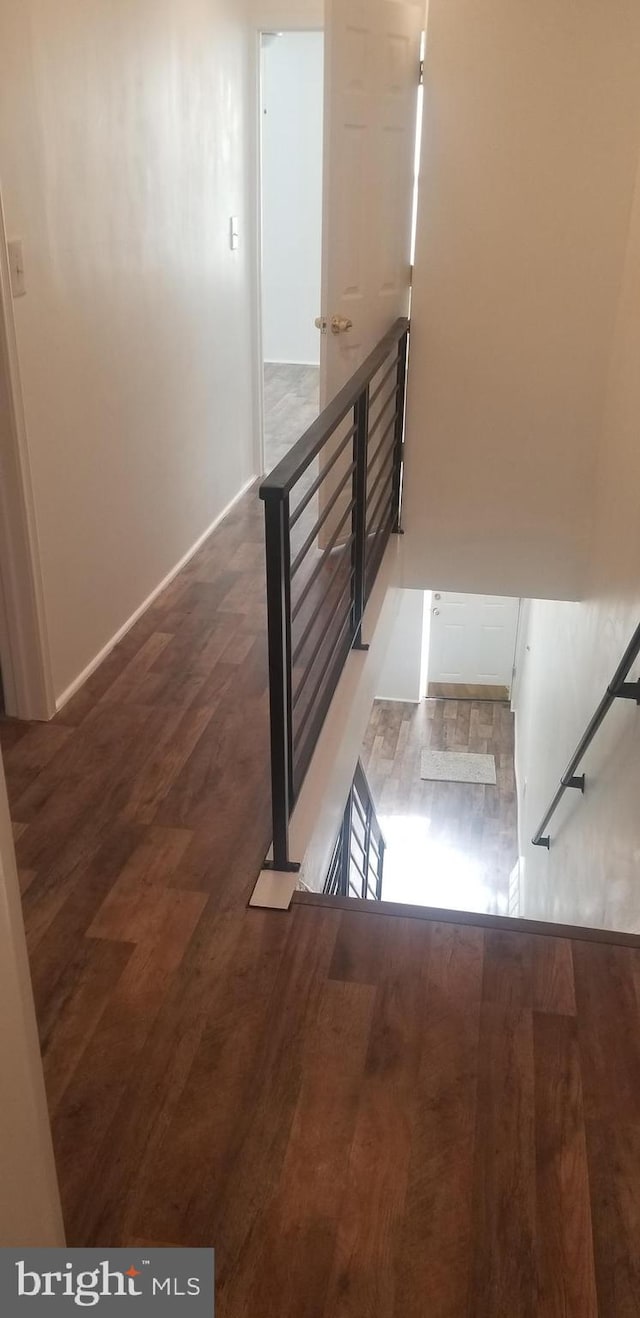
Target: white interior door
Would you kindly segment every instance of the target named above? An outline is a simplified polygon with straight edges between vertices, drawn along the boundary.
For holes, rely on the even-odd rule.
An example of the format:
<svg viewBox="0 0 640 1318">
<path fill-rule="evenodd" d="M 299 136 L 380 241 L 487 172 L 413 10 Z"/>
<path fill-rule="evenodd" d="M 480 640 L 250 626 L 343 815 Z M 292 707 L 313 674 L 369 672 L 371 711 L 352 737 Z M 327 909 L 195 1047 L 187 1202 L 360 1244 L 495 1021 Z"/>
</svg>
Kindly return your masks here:
<svg viewBox="0 0 640 1318">
<path fill-rule="evenodd" d="M 420 40 L 426 6 L 419 0 L 327 0 L 325 39 L 325 152 L 323 206 L 322 316 L 326 322 L 321 345 L 321 406 L 334 396 L 398 317 L 408 314 L 410 290 L 410 251 L 414 156 L 420 59 Z M 335 317 L 347 328 L 334 335 L 330 326 Z"/>
<path fill-rule="evenodd" d="M 433 592 L 432 599 L 428 676 L 429 683 L 464 685 L 487 685 L 511 688 L 520 602 L 513 598 Z"/>
</svg>

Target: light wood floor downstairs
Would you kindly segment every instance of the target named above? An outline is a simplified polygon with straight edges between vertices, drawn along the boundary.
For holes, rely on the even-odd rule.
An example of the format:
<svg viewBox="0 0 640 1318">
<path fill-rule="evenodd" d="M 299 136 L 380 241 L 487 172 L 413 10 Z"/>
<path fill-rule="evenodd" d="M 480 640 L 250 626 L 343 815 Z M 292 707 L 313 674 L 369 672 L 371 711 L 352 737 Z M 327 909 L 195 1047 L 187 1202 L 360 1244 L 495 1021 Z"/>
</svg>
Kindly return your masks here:
<svg viewBox="0 0 640 1318">
<path fill-rule="evenodd" d="M 633 947 L 296 904 L 290 913 L 247 910 L 246 903 L 269 839 L 266 667 L 261 509 L 251 493 L 53 724 L 2 726 L 45 1068 L 69 1244 L 216 1245 L 220 1318 L 548 1318 L 623 1318 L 640 1313 L 640 951 Z"/>
<path fill-rule="evenodd" d="M 518 884 L 511 879 L 518 857 L 514 754 L 514 717 L 506 701 L 431 698 L 419 703 L 377 700 L 373 706 L 362 749 L 362 759 L 387 847 L 382 894 L 384 899 L 494 914 L 519 915 Z M 496 785 L 424 780 L 421 776 L 421 757 L 424 749 L 493 755 L 496 771 Z"/>
</svg>

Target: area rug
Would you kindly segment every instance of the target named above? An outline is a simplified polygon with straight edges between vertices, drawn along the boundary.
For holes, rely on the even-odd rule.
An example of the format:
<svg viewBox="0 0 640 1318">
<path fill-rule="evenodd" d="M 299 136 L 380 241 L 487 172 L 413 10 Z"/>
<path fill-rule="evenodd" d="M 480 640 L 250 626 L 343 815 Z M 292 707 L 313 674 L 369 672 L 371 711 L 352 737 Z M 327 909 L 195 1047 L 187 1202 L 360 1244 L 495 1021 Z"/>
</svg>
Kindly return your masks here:
<svg viewBox="0 0 640 1318">
<path fill-rule="evenodd" d="M 421 778 L 426 780 L 473 783 L 478 784 L 496 785 L 496 768 L 494 755 L 463 752 L 423 750 L 421 757 Z"/>
</svg>

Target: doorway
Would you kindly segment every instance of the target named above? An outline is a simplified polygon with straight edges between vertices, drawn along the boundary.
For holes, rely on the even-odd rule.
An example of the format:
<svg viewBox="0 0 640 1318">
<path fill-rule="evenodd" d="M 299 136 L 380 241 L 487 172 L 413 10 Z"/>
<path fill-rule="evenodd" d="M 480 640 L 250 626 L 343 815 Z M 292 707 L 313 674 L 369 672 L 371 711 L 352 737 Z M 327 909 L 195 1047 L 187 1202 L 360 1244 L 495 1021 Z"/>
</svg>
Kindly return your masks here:
<svg viewBox="0 0 640 1318">
<path fill-rule="evenodd" d="M 2 686 L 2 713 L 26 720 L 46 720 L 56 712 L 49 657 L 38 541 L 30 479 L 30 465 L 18 361 L 13 305 L 14 298 L 20 296 L 13 283 L 3 205 L 0 195 L 0 662 Z"/>
<path fill-rule="evenodd" d="M 455 593 L 435 590 L 430 594 L 429 605 L 425 610 L 426 695 L 430 698 L 505 701 L 510 699 L 514 670 L 516 645 L 521 603 L 517 598 Z"/>
<path fill-rule="evenodd" d="M 510 702 L 520 611 L 519 599 L 403 589 L 360 756 L 385 844 L 381 889 L 382 900 L 499 915 L 518 915 L 518 850 L 514 744 L 515 722 Z"/>
<path fill-rule="evenodd" d="M 263 432 L 264 469 L 272 470 L 318 415 L 320 388 L 320 335 L 315 323 L 321 304 L 323 157 L 324 37 L 323 31 L 262 32 L 261 37 L 261 161 Z"/>
</svg>

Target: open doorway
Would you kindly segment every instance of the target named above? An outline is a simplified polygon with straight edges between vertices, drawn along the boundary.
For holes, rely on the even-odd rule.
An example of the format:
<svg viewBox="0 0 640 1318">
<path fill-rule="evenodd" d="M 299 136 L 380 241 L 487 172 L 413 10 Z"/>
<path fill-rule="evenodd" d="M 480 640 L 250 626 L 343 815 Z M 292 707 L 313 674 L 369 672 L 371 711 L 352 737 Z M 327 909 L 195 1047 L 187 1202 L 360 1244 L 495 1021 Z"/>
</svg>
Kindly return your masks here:
<svg viewBox="0 0 640 1318">
<path fill-rule="evenodd" d="M 274 467 L 318 415 L 320 390 L 320 334 L 315 322 L 321 308 L 324 56 L 324 32 L 307 30 L 261 33 L 261 169 L 263 405 L 263 464 L 266 471 Z"/>
<path fill-rule="evenodd" d="M 382 901 L 500 915 L 519 915 L 518 846 L 514 751 L 514 717 L 510 702 L 516 651 L 520 600 L 503 597 L 452 594 L 444 591 L 404 590 L 360 755 L 361 762 L 384 847 L 384 862 L 380 885 Z"/>
<path fill-rule="evenodd" d="M 2 692 L 0 713 L 26 720 L 47 720 L 56 711 L 49 657 L 38 540 L 30 478 L 30 465 L 19 368 L 13 302 L 25 292 L 21 279 L 22 246 L 18 239 L 8 243 L 2 199 L 0 195 L 0 661 Z"/>
</svg>

